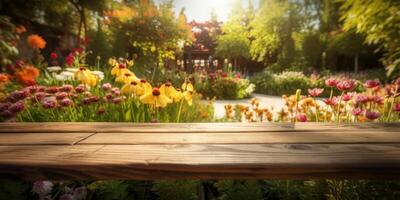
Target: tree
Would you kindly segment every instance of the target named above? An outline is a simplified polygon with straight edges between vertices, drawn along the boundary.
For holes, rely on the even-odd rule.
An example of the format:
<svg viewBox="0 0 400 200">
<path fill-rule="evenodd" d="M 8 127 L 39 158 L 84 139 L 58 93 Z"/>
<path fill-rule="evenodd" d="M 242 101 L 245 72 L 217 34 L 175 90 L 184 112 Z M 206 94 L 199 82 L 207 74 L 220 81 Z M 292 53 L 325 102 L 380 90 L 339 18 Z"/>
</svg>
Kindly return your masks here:
<svg viewBox="0 0 400 200">
<path fill-rule="evenodd" d="M 382 59 L 383 64 L 386 65 L 387 73 L 389 75 L 393 75 L 395 71 L 398 73 L 400 69 L 400 14 L 400 2 L 397 0 L 348 0 L 344 2 L 342 8 L 345 14 L 341 17 L 344 21 L 344 30 L 350 30 L 354 29 L 357 33 L 365 34 L 367 43 L 378 45 L 378 50 L 385 51 L 384 56 Z"/>
<path fill-rule="evenodd" d="M 234 67 L 236 70 L 239 66 L 237 60 L 241 58 L 249 58 L 249 53 L 250 41 L 248 37 L 248 34 L 246 20 L 246 13 L 242 6 L 241 0 L 236 0 L 235 5 L 232 10 L 228 21 L 223 25 L 222 30 L 222 34 L 217 40 L 216 55 L 222 57 L 232 59 L 234 60 Z"/>
</svg>

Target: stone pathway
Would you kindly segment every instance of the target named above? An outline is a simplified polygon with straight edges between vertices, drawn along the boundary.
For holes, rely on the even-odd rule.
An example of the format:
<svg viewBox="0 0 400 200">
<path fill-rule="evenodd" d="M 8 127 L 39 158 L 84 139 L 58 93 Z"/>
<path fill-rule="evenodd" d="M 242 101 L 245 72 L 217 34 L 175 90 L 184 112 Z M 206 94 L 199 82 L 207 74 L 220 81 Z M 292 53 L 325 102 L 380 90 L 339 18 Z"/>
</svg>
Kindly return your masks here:
<svg viewBox="0 0 400 200">
<path fill-rule="evenodd" d="M 273 112 L 277 112 L 281 110 L 281 109 L 284 105 L 284 102 L 280 96 L 275 96 L 260 94 L 255 94 L 254 92 L 253 97 L 259 99 L 260 103 L 260 108 L 267 108 L 271 110 L 272 110 L 273 107 Z M 235 104 L 240 104 L 250 106 L 250 104 L 251 98 L 247 99 L 235 100 L 218 100 L 214 101 L 214 110 L 215 108 L 214 116 L 216 119 L 221 118 L 225 116 L 225 110 L 224 105 L 228 104 L 237 105 Z"/>
</svg>

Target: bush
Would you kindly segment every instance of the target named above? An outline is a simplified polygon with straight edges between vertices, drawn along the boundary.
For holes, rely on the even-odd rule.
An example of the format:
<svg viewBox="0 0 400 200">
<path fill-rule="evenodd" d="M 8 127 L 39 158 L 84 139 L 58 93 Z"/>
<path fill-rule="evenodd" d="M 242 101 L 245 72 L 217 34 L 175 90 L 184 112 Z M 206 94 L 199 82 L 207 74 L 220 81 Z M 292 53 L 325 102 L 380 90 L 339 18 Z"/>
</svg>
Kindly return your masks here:
<svg viewBox="0 0 400 200">
<path fill-rule="evenodd" d="M 211 98 L 217 97 L 215 98 L 219 99 L 242 99 L 250 96 L 254 90 L 254 84 L 251 84 L 249 80 L 247 79 L 235 78 L 228 77 L 224 78 L 218 78 L 214 80 L 209 80 L 202 83 L 199 83 L 198 87 L 198 92 L 202 94 L 203 96 Z"/>
<path fill-rule="evenodd" d="M 291 94 L 295 93 L 297 89 L 301 89 L 303 91 L 307 91 L 307 89 L 312 88 L 319 87 L 323 87 L 323 80 L 315 76 L 307 77 L 301 72 L 294 72 L 290 71 L 284 72 L 278 74 L 274 74 L 268 71 L 265 71 L 251 78 L 251 82 L 256 85 L 255 92 L 271 95 L 276 95 Z"/>
</svg>

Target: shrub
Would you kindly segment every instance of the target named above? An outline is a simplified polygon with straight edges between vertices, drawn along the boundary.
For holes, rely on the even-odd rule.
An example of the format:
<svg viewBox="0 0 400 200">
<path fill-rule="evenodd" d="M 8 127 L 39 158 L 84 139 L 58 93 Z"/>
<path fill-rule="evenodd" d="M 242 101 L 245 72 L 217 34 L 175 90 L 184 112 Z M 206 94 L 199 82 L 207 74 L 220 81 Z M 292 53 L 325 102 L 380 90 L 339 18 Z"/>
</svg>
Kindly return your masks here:
<svg viewBox="0 0 400 200">
<path fill-rule="evenodd" d="M 250 96 L 254 90 L 254 84 L 251 84 L 249 80 L 247 79 L 235 78 L 228 77 L 224 78 L 218 78 L 214 80 L 210 80 L 203 83 L 199 83 L 198 90 L 203 96 L 211 98 L 217 97 L 215 98 L 219 99 L 242 99 Z"/>
</svg>

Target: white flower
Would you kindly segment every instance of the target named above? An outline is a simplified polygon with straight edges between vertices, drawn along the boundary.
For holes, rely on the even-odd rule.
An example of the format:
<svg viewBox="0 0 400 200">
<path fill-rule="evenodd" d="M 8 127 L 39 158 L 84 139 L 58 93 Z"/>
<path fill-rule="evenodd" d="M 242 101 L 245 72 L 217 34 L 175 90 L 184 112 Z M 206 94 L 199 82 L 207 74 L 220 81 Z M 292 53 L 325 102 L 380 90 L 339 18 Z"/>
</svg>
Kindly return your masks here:
<svg viewBox="0 0 400 200">
<path fill-rule="evenodd" d="M 51 67 L 47 67 L 47 71 L 52 72 L 57 72 L 62 70 L 62 68 L 58 66 L 49 66 Z"/>
<path fill-rule="evenodd" d="M 91 71 L 92 74 L 98 77 L 99 80 L 103 80 L 104 78 L 104 73 L 100 71 Z"/>
<path fill-rule="evenodd" d="M 60 73 L 60 75 L 65 77 L 66 80 L 73 80 L 74 78 L 74 73 L 69 71 L 64 71 Z"/>
<path fill-rule="evenodd" d="M 35 181 L 32 188 L 32 192 L 41 196 L 44 196 L 50 193 L 53 187 L 53 183 L 49 181 Z"/>
<path fill-rule="evenodd" d="M 76 72 L 80 69 L 76 68 L 67 68 L 64 70 L 71 72 Z"/>
<path fill-rule="evenodd" d="M 58 81 L 65 81 L 66 79 L 66 77 L 62 75 L 58 74 L 57 74 L 53 77 Z"/>
</svg>

